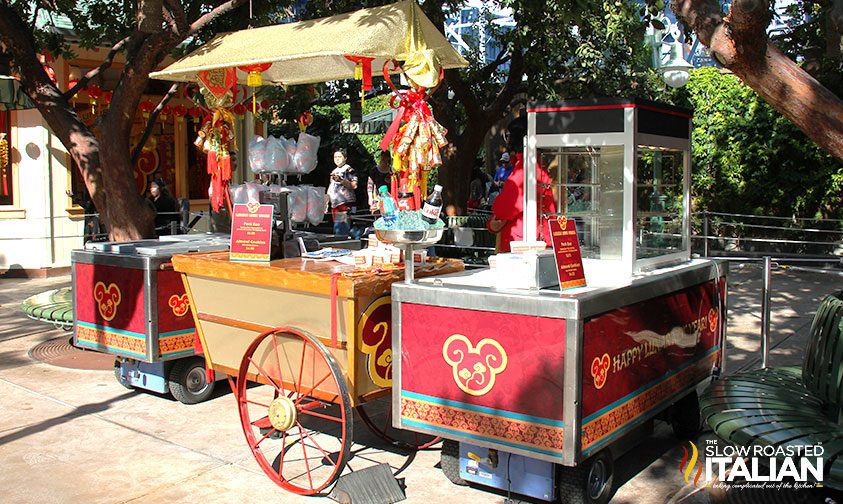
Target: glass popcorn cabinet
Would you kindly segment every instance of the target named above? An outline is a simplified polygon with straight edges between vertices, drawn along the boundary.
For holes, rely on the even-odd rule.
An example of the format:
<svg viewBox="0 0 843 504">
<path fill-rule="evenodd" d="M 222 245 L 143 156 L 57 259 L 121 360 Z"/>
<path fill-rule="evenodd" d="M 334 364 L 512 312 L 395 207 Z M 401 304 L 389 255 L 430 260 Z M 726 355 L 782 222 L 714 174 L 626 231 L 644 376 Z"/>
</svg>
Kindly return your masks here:
<svg viewBox="0 0 843 504">
<path fill-rule="evenodd" d="M 690 149 L 691 111 L 659 103 L 639 100 L 603 99 L 532 103 L 528 109 L 527 174 L 533 174 L 538 169 L 546 170 L 552 181 L 550 185 L 558 215 L 575 219 L 586 270 L 598 271 L 589 276 L 629 276 L 690 259 L 689 224 Z M 526 198 L 539 198 L 531 189 L 536 184 L 527 184 Z M 544 208 L 539 200 L 537 205 L 524 204 L 527 209 Z M 528 217 L 525 222 L 536 222 Z"/>
</svg>

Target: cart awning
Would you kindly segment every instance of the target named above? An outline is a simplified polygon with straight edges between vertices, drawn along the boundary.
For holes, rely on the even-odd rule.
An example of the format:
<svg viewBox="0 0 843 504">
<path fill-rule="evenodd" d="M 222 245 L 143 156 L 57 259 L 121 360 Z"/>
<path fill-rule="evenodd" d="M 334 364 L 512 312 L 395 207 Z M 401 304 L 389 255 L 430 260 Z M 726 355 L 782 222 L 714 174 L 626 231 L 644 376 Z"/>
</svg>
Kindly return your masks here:
<svg viewBox="0 0 843 504">
<path fill-rule="evenodd" d="M 440 69 L 465 67 L 469 64 L 451 45 L 421 10 L 414 0 L 406 0 L 393 4 L 360 10 L 326 18 L 249 29 L 218 35 L 196 50 L 160 71 L 150 74 L 151 78 L 174 81 L 197 82 L 197 71 L 271 63 L 271 67 L 262 73 L 263 81 L 273 84 L 300 84 L 321 82 L 355 77 L 355 63 L 344 56 L 358 56 L 372 58 L 372 72 L 379 75 L 385 62 L 393 59 L 401 61 L 406 75 L 420 86 L 431 87 L 438 83 Z M 238 83 L 247 83 L 247 72 L 237 69 Z"/>
</svg>

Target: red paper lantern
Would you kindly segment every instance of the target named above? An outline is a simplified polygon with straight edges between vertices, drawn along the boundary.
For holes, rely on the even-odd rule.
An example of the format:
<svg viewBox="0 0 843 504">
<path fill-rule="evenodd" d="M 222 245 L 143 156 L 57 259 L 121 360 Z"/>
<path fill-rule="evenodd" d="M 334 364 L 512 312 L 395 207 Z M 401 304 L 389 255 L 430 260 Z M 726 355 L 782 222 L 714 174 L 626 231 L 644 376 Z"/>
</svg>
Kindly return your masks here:
<svg viewBox="0 0 843 504">
<path fill-rule="evenodd" d="M 187 115 L 188 111 L 187 107 L 181 104 L 174 107 L 173 108 L 173 114 L 177 117 L 184 117 Z"/>
<path fill-rule="evenodd" d="M 169 105 L 165 105 L 162 109 L 160 114 L 159 116 L 163 121 L 167 121 L 169 117 L 172 113 L 172 109 Z"/>
<path fill-rule="evenodd" d="M 151 112 L 155 109 L 155 105 L 149 100 L 145 100 L 141 102 L 138 107 L 143 114 L 143 117 L 147 119 L 150 117 Z"/>
<path fill-rule="evenodd" d="M 241 103 L 232 107 L 231 111 L 235 114 L 239 116 L 242 116 L 246 114 L 247 110 L 247 108 Z"/>
<path fill-rule="evenodd" d="M 192 118 L 197 119 L 203 116 L 204 114 L 203 110 L 199 107 L 190 107 L 187 112 Z"/>
<path fill-rule="evenodd" d="M 90 98 L 95 101 L 103 96 L 104 92 L 98 85 L 93 84 L 88 87 L 87 92 Z"/>
<path fill-rule="evenodd" d="M 110 104 L 113 98 L 113 91 L 107 91 L 109 92 L 105 92 L 103 96 L 103 100 L 106 104 Z"/>
<path fill-rule="evenodd" d="M 268 100 L 264 100 L 260 102 L 260 107 L 265 110 L 269 109 L 270 105 L 270 103 Z"/>
<path fill-rule="evenodd" d="M 247 85 L 251 87 L 257 87 L 263 85 L 261 73 L 267 70 L 271 67 L 272 63 L 266 63 L 262 64 L 258 64 L 239 66 L 238 69 L 248 73 L 247 81 Z"/>
</svg>

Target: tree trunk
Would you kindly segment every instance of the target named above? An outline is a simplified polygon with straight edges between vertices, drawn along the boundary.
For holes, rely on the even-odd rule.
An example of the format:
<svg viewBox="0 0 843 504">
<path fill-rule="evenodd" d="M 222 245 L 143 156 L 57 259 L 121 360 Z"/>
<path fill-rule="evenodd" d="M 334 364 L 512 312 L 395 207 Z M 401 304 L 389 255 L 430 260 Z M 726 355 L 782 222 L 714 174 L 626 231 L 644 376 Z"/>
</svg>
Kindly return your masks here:
<svg viewBox="0 0 843 504">
<path fill-rule="evenodd" d="M 766 24 L 760 26 L 758 20 L 763 18 L 752 7 L 758 5 L 767 10 L 766 4 L 744 0 L 734 2 L 728 16 L 724 17 L 716 0 L 672 0 L 670 6 L 679 19 L 695 31 L 700 41 L 711 49 L 712 54 L 722 66 L 730 70 L 772 106 L 790 120 L 822 148 L 839 159 L 843 160 L 843 101 L 832 93 L 769 42 L 764 31 Z"/>
<path fill-rule="evenodd" d="M 455 137 L 448 155 L 443 159 L 443 163 L 439 170 L 439 177 L 440 183 L 443 187 L 443 200 L 446 214 L 463 215 L 466 211 L 466 205 L 469 195 L 470 184 L 477 154 L 483 144 L 486 132 L 490 129 L 491 125 L 478 123 L 469 118 L 467 126 L 463 134 Z"/>
<path fill-rule="evenodd" d="M 100 150 L 100 157 L 108 175 L 104 179 L 104 201 L 102 205 L 95 199 L 95 203 L 106 224 L 110 240 L 115 241 L 135 240 L 153 237 L 155 233 L 154 228 L 155 211 L 153 206 L 146 202 L 141 194 L 139 194 L 134 175 L 134 170 L 129 158 L 128 135 L 112 129 L 105 129 L 100 132 L 102 145 L 109 146 Z"/>
</svg>

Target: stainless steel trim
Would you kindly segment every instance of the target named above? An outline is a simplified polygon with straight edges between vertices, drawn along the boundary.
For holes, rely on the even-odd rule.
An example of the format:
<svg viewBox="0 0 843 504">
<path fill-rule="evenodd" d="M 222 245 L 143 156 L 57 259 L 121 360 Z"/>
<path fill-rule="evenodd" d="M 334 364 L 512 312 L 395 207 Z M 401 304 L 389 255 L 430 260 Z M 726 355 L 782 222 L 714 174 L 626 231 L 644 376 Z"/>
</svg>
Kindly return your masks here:
<svg viewBox="0 0 843 504">
<path fill-rule="evenodd" d="M 579 458 L 581 442 L 582 374 L 582 353 L 583 321 L 575 318 L 566 320 L 566 335 L 564 365 L 563 420 L 564 453 L 561 464 L 568 466 L 575 466 Z"/>
<path fill-rule="evenodd" d="M 400 412 L 401 392 L 401 361 L 401 331 L 402 327 L 401 322 L 401 302 L 397 300 L 395 293 L 394 287 L 401 284 L 395 282 L 393 286 L 391 301 L 392 323 L 392 352 L 393 358 L 391 403 L 393 426 L 400 429 L 404 428 Z"/>
<path fill-rule="evenodd" d="M 146 318 L 144 326 L 147 328 L 146 341 L 146 355 L 144 361 L 149 363 L 153 363 L 157 361 L 158 335 L 157 298 L 157 280 L 156 271 L 145 268 L 144 273 L 144 313 Z"/>
</svg>

